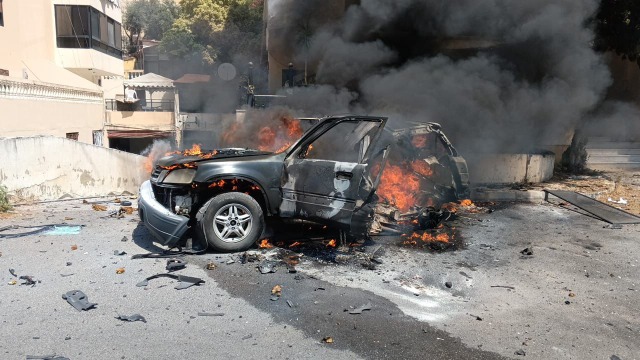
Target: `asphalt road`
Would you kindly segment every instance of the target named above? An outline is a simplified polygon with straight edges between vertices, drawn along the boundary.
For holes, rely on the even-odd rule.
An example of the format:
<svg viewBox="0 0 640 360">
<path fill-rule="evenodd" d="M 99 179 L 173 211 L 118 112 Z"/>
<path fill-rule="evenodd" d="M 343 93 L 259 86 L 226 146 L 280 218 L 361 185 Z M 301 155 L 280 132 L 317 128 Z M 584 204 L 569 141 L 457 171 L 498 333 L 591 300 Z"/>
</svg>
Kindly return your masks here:
<svg viewBox="0 0 640 360">
<path fill-rule="evenodd" d="M 242 263 L 238 254 L 209 254 L 185 257 L 187 268 L 176 273 L 204 278 L 205 284 L 182 290 L 174 289 L 178 282 L 166 278 L 151 280 L 146 288 L 135 285 L 148 276 L 165 272 L 166 259 L 131 259 L 130 255 L 159 250 L 133 214 L 117 220 L 78 201 L 72 201 L 19 207 L 13 216 L 0 218 L 0 228 L 7 225 L 30 226 L 65 222 L 84 225 L 78 234 L 36 234 L 14 238 L 0 238 L 0 318 L 1 322 L 0 359 L 25 359 L 27 355 L 59 355 L 74 359 L 241 358 L 294 359 L 340 358 L 393 359 L 466 359 L 523 358 L 515 353 L 522 350 L 528 359 L 607 359 L 613 355 L 632 360 L 640 354 L 639 284 L 640 228 L 631 226 L 616 231 L 580 214 L 549 205 L 509 205 L 490 214 L 469 214 L 453 223 L 462 234 L 467 248 L 441 254 L 398 246 L 394 239 L 378 238 L 380 264 L 373 270 L 361 267 L 358 262 L 335 263 L 309 253 L 301 259 L 297 273 L 289 273 L 282 264 L 275 273 L 261 274 L 256 268 L 259 262 Z M 84 291 L 97 308 L 79 313 L 60 296 L 75 289 Z M 144 316 L 148 322 L 123 322 L 114 317 L 138 313 Z M 31 275 L 38 283 L 29 287 L 9 273 L 9 267 L 18 275 Z M 370 302 L 372 308 L 356 316 L 348 311 Z M 282 286 L 282 296 L 274 301 L 270 292 L 275 285 Z M 535 255 L 526 257 L 519 253 L 523 247 L 532 247 Z M 277 250 L 255 250 L 262 256 L 277 256 Z M 204 269 L 210 261 L 217 265 L 213 271 Z M 30 229 L 11 229 L 2 234 L 22 232 Z M 113 250 L 125 251 L 128 255 L 116 256 Z M 220 316 L 197 316 L 200 311 Z M 321 341 L 331 336 L 332 344 Z M 443 285 L 450 280 L 451 289 Z"/>
</svg>

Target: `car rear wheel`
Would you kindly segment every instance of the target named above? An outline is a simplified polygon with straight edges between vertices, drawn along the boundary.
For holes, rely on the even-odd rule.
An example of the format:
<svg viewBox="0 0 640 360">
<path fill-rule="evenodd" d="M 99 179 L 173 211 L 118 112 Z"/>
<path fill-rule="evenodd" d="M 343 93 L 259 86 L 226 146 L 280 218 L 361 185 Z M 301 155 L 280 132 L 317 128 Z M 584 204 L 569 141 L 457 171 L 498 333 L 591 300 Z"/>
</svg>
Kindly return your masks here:
<svg viewBox="0 0 640 360">
<path fill-rule="evenodd" d="M 242 251 L 248 249 L 258 240 L 264 229 L 264 218 L 262 209 L 256 200 L 247 194 L 235 192 L 231 192 L 218 195 L 208 202 L 203 218 L 200 221 L 199 227 L 210 247 L 220 251 Z"/>
</svg>

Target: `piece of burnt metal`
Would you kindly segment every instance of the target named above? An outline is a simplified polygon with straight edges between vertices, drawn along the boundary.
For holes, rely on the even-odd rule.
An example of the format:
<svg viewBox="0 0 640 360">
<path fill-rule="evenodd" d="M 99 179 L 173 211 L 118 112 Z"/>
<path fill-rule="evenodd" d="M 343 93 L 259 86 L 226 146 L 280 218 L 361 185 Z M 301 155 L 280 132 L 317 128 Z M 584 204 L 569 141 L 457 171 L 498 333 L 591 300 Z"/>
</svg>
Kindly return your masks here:
<svg viewBox="0 0 640 360">
<path fill-rule="evenodd" d="M 367 304 L 361 306 L 357 308 L 353 309 L 349 311 L 349 314 L 362 314 L 363 311 L 367 311 L 372 309 L 372 305 L 371 303 L 367 303 Z"/>
<path fill-rule="evenodd" d="M 167 260 L 166 269 L 167 271 L 171 272 L 179 270 L 186 268 L 187 263 L 184 261 L 180 259 L 169 259 Z"/>
<path fill-rule="evenodd" d="M 19 277 L 20 280 L 25 280 L 19 285 L 28 285 L 32 286 L 32 287 L 36 285 L 36 281 L 34 280 L 32 276 L 24 275 Z"/>
<path fill-rule="evenodd" d="M 129 316 L 123 315 L 119 315 L 115 318 L 123 321 L 132 322 L 137 321 L 141 321 L 145 323 L 147 322 L 145 318 L 142 315 L 138 314 L 134 314 Z"/>
<path fill-rule="evenodd" d="M 204 284 L 205 282 L 203 279 L 181 275 L 170 274 L 166 273 L 161 273 L 163 274 L 158 274 L 151 276 L 136 284 L 137 287 L 144 287 L 148 285 L 149 281 L 157 278 L 164 277 L 170 278 L 179 281 L 179 284 L 174 289 L 180 290 L 188 288 L 192 286 L 197 285 Z"/>
<path fill-rule="evenodd" d="M 27 355 L 26 358 L 28 360 L 70 360 L 69 358 L 62 356 L 58 356 L 54 354 L 55 355 Z"/>
<path fill-rule="evenodd" d="M 87 310 L 94 308 L 98 304 L 94 303 L 90 303 L 87 296 L 83 292 L 79 290 L 74 290 L 66 293 L 62 295 L 63 300 L 64 299 L 78 311 Z"/>
<path fill-rule="evenodd" d="M 447 220 L 451 217 L 451 213 L 447 210 L 443 209 L 436 211 L 434 207 L 424 207 L 418 214 L 418 224 L 422 230 L 431 229 L 435 228 L 442 222 Z"/>
<path fill-rule="evenodd" d="M 273 261 L 266 260 L 262 262 L 261 262 L 258 268 L 261 274 L 274 273 L 277 271 L 276 263 Z"/>
</svg>

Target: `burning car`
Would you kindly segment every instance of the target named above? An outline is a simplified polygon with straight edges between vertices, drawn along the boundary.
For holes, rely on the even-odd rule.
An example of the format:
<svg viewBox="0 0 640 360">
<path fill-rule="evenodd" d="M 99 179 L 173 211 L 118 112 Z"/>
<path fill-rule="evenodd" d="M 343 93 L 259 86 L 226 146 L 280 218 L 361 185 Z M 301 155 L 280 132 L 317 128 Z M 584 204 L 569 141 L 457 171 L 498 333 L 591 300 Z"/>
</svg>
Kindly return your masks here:
<svg viewBox="0 0 640 360">
<path fill-rule="evenodd" d="M 236 251 L 249 248 L 258 240 L 264 229 L 266 216 L 305 219 L 337 227 L 355 236 L 366 234 L 368 225 L 372 219 L 376 188 L 382 174 L 388 150 L 376 147 L 387 119 L 373 116 L 340 116 L 325 118 L 306 132 L 301 138 L 282 152 L 271 153 L 265 151 L 235 148 L 221 149 L 206 153 L 186 151 L 169 155 L 158 161 L 149 180 L 140 187 L 139 214 L 146 226 L 161 244 L 171 247 L 180 246 L 190 228 L 194 231 L 193 236 L 204 240 L 209 247 L 221 251 Z"/>
<path fill-rule="evenodd" d="M 422 124 L 411 128 L 384 132 L 387 118 L 372 116 L 335 116 L 321 119 L 298 140 L 289 146 L 274 152 L 241 148 L 226 148 L 204 153 L 198 148 L 175 153 L 161 159 L 157 162 L 149 179 L 140 188 L 139 215 L 146 226 L 161 244 L 171 247 L 182 246 L 189 232 L 204 245 L 220 251 L 239 251 L 251 247 L 262 235 L 267 217 L 309 220 L 339 229 L 346 235 L 362 237 L 367 235 L 374 218 L 374 208 L 379 198 L 405 211 L 410 206 L 421 206 L 446 197 L 464 196 L 468 190 L 468 176 L 465 163 L 441 131 L 439 125 L 432 123 Z M 392 171 L 384 171 L 389 153 L 393 153 Z M 415 183 L 419 187 L 409 192 L 402 186 Z M 399 174 L 393 171 L 395 167 L 404 171 Z"/>
</svg>

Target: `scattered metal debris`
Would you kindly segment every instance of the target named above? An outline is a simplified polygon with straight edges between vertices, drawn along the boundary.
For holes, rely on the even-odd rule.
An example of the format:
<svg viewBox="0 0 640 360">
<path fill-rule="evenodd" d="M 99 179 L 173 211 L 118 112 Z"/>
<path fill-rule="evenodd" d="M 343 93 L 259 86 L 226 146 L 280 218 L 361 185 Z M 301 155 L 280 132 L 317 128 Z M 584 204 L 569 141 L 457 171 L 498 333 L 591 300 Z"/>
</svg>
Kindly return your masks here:
<svg viewBox="0 0 640 360">
<path fill-rule="evenodd" d="M 128 240 L 127 236 L 122 236 L 124 237 L 120 240 L 123 242 L 127 242 Z"/>
<path fill-rule="evenodd" d="M 522 356 L 526 356 L 526 352 L 522 349 L 520 349 L 516 351 L 513 353 L 516 355 Z"/>
<path fill-rule="evenodd" d="M 527 256 L 532 256 L 533 254 L 533 249 L 528 247 L 520 251 L 521 254 Z"/>
<path fill-rule="evenodd" d="M 128 254 L 124 251 L 114 250 L 114 255 L 118 256 L 122 256 Z"/>
<path fill-rule="evenodd" d="M 448 281 L 446 283 L 445 281 L 445 286 L 448 288 L 452 288 L 452 282 Z"/>
<path fill-rule="evenodd" d="M 277 271 L 277 266 L 276 262 L 267 260 L 264 260 L 258 267 L 259 270 L 261 274 L 274 273 Z"/>
<path fill-rule="evenodd" d="M 125 268 L 121 267 L 122 268 L 117 268 L 116 270 L 116 274 L 123 274 L 125 272 Z"/>
<path fill-rule="evenodd" d="M 119 315 L 115 318 L 124 321 L 132 322 L 137 321 L 141 321 L 145 323 L 147 322 L 145 318 L 141 315 L 139 314 L 134 314 L 129 316 L 123 315 Z"/>
<path fill-rule="evenodd" d="M 167 260 L 166 269 L 167 271 L 171 272 L 179 270 L 186 268 L 187 263 L 184 261 L 180 259 L 169 259 Z"/>
<path fill-rule="evenodd" d="M 79 311 L 92 309 L 98 304 L 94 303 L 90 303 L 87 296 L 83 292 L 79 290 L 74 290 L 66 293 L 62 295 L 62 298 L 66 300 L 71 305 Z"/>
<path fill-rule="evenodd" d="M 484 321 L 482 320 L 484 319 L 479 316 L 471 314 L 469 314 L 470 316 L 475 318 L 475 319 L 479 321 Z"/>
<path fill-rule="evenodd" d="M 166 273 L 161 273 L 163 274 L 158 274 L 151 276 L 136 284 L 137 287 L 144 287 L 148 285 L 149 281 L 157 278 L 164 277 L 170 278 L 179 281 L 179 284 L 174 289 L 180 290 L 188 288 L 192 286 L 197 285 L 204 284 L 205 282 L 204 280 L 199 278 L 181 275 L 170 274 Z"/>
<path fill-rule="evenodd" d="M 32 276 L 31 276 L 24 275 L 19 277 L 20 280 L 24 280 L 24 282 L 19 285 L 35 286 L 37 282 L 34 280 Z"/>
<path fill-rule="evenodd" d="M 30 226 L 23 226 L 13 225 L 7 226 L 0 228 L 0 238 L 16 238 L 44 233 L 48 235 L 75 235 L 79 233 L 81 229 L 84 225 L 56 224 L 44 224 L 46 225 Z M 14 229 L 32 229 L 27 231 L 19 233 L 7 233 L 9 234 L 2 233 L 7 230 L 11 230 Z"/>
<path fill-rule="evenodd" d="M 208 270 L 212 270 L 216 269 L 217 265 L 215 264 L 216 263 L 210 262 L 206 265 L 206 269 Z"/>
<path fill-rule="evenodd" d="M 58 356 L 54 354 L 55 355 L 27 355 L 26 358 L 28 360 L 70 360 L 69 358 L 62 356 Z"/>
<path fill-rule="evenodd" d="M 293 302 L 289 300 L 286 300 L 286 302 L 290 308 L 293 308 L 294 306 Z"/>
<path fill-rule="evenodd" d="M 202 312 L 198 312 L 197 316 L 205 316 L 220 317 L 226 315 L 223 313 L 216 313 Z"/>
<path fill-rule="evenodd" d="M 640 224 L 640 217 L 596 200 L 585 195 L 571 191 L 553 190 L 545 190 L 545 200 L 549 201 L 549 194 L 553 195 L 579 208 L 593 216 L 601 220 L 611 224 L 621 225 L 622 224 Z"/>
<path fill-rule="evenodd" d="M 9 271 L 12 276 L 17 277 L 19 276 L 16 274 L 14 269 L 10 268 Z"/>
<path fill-rule="evenodd" d="M 515 290 L 515 287 L 511 286 L 501 285 L 493 285 L 489 287 L 494 288 L 505 288 L 511 290 Z"/>
<path fill-rule="evenodd" d="M 362 314 L 363 311 L 367 311 L 372 309 L 372 305 L 370 302 L 357 308 L 353 309 L 349 311 L 349 314 Z"/>
</svg>

